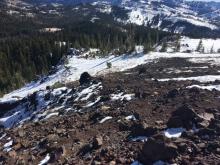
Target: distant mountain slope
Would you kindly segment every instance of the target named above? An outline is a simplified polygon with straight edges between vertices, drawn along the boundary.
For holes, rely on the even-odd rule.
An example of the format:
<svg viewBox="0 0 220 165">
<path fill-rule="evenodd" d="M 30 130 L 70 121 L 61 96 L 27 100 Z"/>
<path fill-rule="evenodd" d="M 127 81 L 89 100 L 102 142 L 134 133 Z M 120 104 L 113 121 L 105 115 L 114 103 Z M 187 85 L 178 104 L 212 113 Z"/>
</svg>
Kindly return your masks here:
<svg viewBox="0 0 220 165">
<path fill-rule="evenodd" d="M 5 0 L 4 4 L 8 4 L 7 7 L 7 12 L 12 15 L 19 15 L 17 14 L 25 15 L 31 17 L 41 14 L 48 16 L 52 15 L 64 17 L 70 15 L 77 13 L 81 15 L 81 17 L 87 17 L 84 19 L 90 20 L 94 22 L 101 19 L 106 19 L 99 15 L 103 14 L 111 16 L 113 20 L 124 23 L 134 23 L 140 25 L 150 26 L 154 28 L 158 28 L 165 31 L 171 31 L 169 32 L 188 34 L 196 36 L 200 34 L 204 36 L 215 36 L 220 34 L 218 26 L 220 23 L 220 3 L 214 2 L 191 2 L 180 0 L 175 1 L 173 0 L 107 0 L 103 1 L 99 0 L 34 0 Z"/>
</svg>

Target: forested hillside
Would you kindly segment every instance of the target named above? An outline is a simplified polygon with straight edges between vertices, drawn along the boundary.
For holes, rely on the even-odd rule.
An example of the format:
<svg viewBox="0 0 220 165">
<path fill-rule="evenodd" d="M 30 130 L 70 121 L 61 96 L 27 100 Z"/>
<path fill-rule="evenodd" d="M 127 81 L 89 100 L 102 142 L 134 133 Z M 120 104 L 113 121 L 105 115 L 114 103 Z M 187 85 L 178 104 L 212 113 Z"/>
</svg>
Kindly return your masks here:
<svg viewBox="0 0 220 165">
<path fill-rule="evenodd" d="M 113 23 L 110 24 L 105 22 L 94 23 L 85 20 L 81 20 L 77 22 L 61 25 L 61 31 L 53 32 L 43 30 L 46 26 L 53 27 L 54 23 L 50 25 L 37 22 L 36 20 L 23 17 L 20 19 L 14 19 L 7 15 L 2 15 L 2 18 L 7 17 L 7 19 L 1 19 L 2 25 L 0 29 L 0 60 L 0 90 L 1 94 L 6 93 L 19 87 L 41 75 L 47 74 L 50 69 L 57 64 L 62 57 L 68 52 L 68 49 L 72 47 L 77 48 L 97 48 L 101 49 L 103 56 L 114 49 L 119 49 L 119 53 L 125 53 L 133 50 L 134 46 L 140 44 L 145 45 L 146 51 L 150 51 L 155 43 L 168 34 L 168 33 L 155 30 L 142 26 L 117 24 Z"/>
</svg>

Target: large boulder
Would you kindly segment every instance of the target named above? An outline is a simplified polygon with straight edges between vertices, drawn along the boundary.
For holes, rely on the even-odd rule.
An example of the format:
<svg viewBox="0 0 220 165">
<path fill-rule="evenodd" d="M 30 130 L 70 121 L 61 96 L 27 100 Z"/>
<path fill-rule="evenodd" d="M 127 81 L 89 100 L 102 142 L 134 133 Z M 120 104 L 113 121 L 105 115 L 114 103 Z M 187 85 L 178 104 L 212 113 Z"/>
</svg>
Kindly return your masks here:
<svg viewBox="0 0 220 165">
<path fill-rule="evenodd" d="M 174 112 L 173 112 L 172 116 L 169 120 L 167 124 L 169 128 L 175 128 L 182 127 L 187 129 L 191 129 L 196 122 L 198 121 L 199 117 L 194 110 L 187 105 L 184 105 L 180 107 Z"/>
<path fill-rule="evenodd" d="M 80 85 L 89 84 L 91 82 L 92 78 L 88 72 L 85 72 L 81 74 L 79 82 L 80 82 Z"/>
<path fill-rule="evenodd" d="M 6 102 L 0 102 L 0 116 L 4 114 L 6 112 L 13 109 L 20 104 L 20 101 L 10 101 Z"/>
<path fill-rule="evenodd" d="M 161 135 L 158 135 L 148 139 L 146 143 L 144 145 L 141 153 L 140 158 L 144 164 L 149 164 L 152 162 L 154 162 L 160 160 L 164 161 L 168 161 L 178 156 L 178 147 L 173 143 Z"/>
</svg>

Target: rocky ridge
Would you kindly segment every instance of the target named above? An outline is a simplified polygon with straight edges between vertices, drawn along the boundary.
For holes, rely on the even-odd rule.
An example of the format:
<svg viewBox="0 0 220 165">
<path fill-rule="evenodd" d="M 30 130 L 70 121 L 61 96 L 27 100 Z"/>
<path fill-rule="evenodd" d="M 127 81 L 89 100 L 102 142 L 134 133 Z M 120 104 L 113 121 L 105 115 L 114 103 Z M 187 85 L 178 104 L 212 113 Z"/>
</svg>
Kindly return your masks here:
<svg viewBox="0 0 220 165">
<path fill-rule="evenodd" d="M 208 64 L 197 64 L 189 62 L 185 59 L 179 58 L 173 58 L 169 59 L 160 59 L 157 63 L 153 62 L 121 73 L 110 73 L 104 76 L 94 77 L 90 77 L 86 72 L 81 76 L 80 83 L 76 82 L 67 85 L 59 91 L 63 94 L 51 96 L 55 89 L 48 89 L 43 99 L 51 100 L 47 111 L 41 112 L 49 112 L 50 107 L 62 107 L 53 113 L 59 113 L 49 117 L 43 116 L 38 120 L 27 120 L 18 127 L 15 125 L 10 129 L 1 128 L 0 145 L 0 150 L 1 154 L 0 161 L 4 164 L 96 164 L 130 164 L 134 163 L 151 164 L 163 163 L 164 162 L 172 164 L 218 164 L 220 161 L 220 145 L 219 141 L 220 127 L 219 98 L 220 91 L 214 90 L 205 90 L 197 88 L 189 88 L 187 87 L 195 84 L 200 85 L 204 84 L 197 81 L 188 80 L 184 81 L 159 81 L 156 79 L 165 77 L 192 76 L 204 74 L 211 74 L 217 73 L 219 66 L 215 66 Z M 190 66 L 193 72 L 167 72 L 167 68 L 181 69 Z M 33 96 L 26 98 L 30 107 L 39 106 L 34 101 L 30 101 Z M 203 65 L 208 65 L 208 67 L 201 69 Z M 213 85 L 219 82 L 212 82 Z"/>
</svg>

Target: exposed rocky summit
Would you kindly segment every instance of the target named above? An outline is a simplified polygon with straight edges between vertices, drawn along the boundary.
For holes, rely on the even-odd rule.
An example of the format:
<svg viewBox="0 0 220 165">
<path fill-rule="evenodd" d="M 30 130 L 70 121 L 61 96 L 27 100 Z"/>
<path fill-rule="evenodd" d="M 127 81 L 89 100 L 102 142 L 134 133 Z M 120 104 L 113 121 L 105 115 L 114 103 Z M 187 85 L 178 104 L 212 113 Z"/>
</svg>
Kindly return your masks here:
<svg viewBox="0 0 220 165">
<path fill-rule="evenodd" d="M 24 99 L 17 103 L 21 107 L 26 104 L 25 114 L 31 114 L 25 121 L 19 120 L 17 124 L 11 124 L 9 128 L 1 128 L 0 137 L 0 163 L 5 164 L 91 164 L 97 165 L 102 164 L 131 164 L 136 161 L 143 164 L 163 163 L 178 164 L 218 164 L 220 160 L 220 114 L 218 109 L 220 105 L 219 100 L 220 92 L 216 90 L 212 91 L 196 88 L 187 88 L 189 86 L 199 82 L 189 80 L 176 82 L 177 81 L 163 81 L 155 80 L 160 78 L 177 76 L 177 73 L 166 74 L 162 71 L 154 68 L 161 66 L 166 69 L 176 63 L 182 63 L 178 67 L 183 67 L 189 63 L 183 59 L 175 59 L 166 60 L 161 59 L 156 63 L 152 63 L 140 67 L 145 67 L 146 72 L 141 72 L 139 67 L 120 73 L 110 73 L 106 76 L 94 77 L 90 81 L 90 76 L 86 75 L 82 83 L 75 82 L 58 89 L 47 88 L 46 92 L 38 92 Z M 43 110 L 37 111 L 42 102 L 46 101 L 46 106 Z M 187 76 L 194 76 L 202 73 L 195 70 L 196 71 Z M 206 72 L 213 73 L 215 70 L 208 68 Z M 194 67 L 198 67 L 198 64 L 190 63 Z M 179 76 L 187 73 L 178 73 Z M 151 79 L 152 75 L 155 79 Z"/>
</svg>

